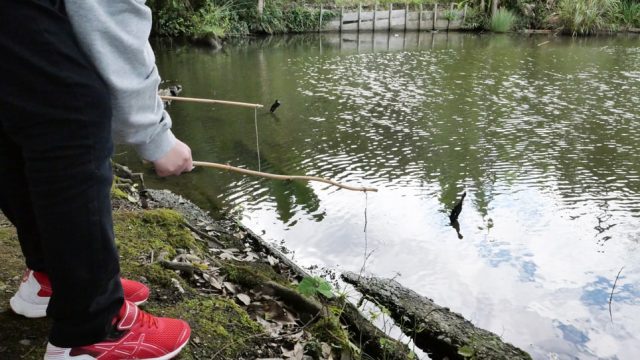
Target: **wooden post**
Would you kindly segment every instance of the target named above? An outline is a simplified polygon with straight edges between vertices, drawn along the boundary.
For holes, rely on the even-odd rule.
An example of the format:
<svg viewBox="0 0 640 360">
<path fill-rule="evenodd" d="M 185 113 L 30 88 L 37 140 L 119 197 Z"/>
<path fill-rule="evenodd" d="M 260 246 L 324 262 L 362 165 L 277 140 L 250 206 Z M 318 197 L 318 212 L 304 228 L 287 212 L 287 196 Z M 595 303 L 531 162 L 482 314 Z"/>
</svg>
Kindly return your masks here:
<svg viewBox="0 0 640 360">
<path fill-rule="evenodd" d="M 342 33 L 343 29 L 343 22 L 344 6 L 341 6 L 340 11 L 340 17 L 339 32 Z"/>
<path fill-rule="evenodd" d="M 408 3 L 405 3 L 405 7 L 404 22 L 404 32 L 408 31 L 407 30 L 407 23 L 408 19 L 409 5 Z"/>
<path fill-rule="evenodd" d="M 391 3 L 389 3 L 389 7 L 388 24 L 388 29 L 389 33 L 391 31 L 392 19 L 393 4 Z"/>
<path fill-rule="evenodd" d="M 263 13 L 264 7 L 264 0 L 258 0 L 258 7 L 257 5 L 258 15 L 261 17 Z"/>
<path fill-rule="evenodd" d="M 358 5 L 357 22 L 357 31 L 359 34 L 360 30 L 361 16 L 361 12 L 362 6 L 360 2 Z"/>
<path fill-rule="evenodd" d="M 320 7 L 319 21 L 318 32 L 321 32 L 322 30 L 323 11 L 323 5 L 321 2 Z"/>
<path fill-rule="evenodd" d="M 436 30 L 437 17 L 438 9 L 438 3 L 435 3 L 434 5 L 433 22 L 433 30 Z"/>
<path fill-rule="evenodd" d="M 372 31 L 375 32 L 376 30 L 377 11 L 377 1 L 374 5 L 373 22 L 372 27 Z"/>
<path fill-rule="evenodd" d="M 454 3 L 451 3 L 450 6 L 449 16 L 447 18 L 447 31 L 448 33 L 451 23 L 451 22 L 454 17 Z"/>
<path fill-rule="evenodd" d="M 498 9 L 499 1 L 500 0 L 492 0 L 492 11 L 491 16 L 494 17 L 495 17 Z"/>
<path fill-rule="evenodd" d="M 465 2 L 465 4 L 463 12 L 462 24 L 464 25 L 464 24 L 466 20 L 466 18 L 468 6 Z"/>
</svg>

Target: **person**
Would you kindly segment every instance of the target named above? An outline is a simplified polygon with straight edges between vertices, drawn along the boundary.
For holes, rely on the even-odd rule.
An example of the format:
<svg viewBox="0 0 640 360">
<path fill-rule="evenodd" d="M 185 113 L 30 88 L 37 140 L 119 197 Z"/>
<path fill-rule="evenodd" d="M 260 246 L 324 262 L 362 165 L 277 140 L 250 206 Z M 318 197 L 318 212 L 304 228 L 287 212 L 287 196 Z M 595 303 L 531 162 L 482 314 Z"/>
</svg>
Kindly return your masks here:
<svg viewBox="0 0 640 360">
<path fill-rule="evenodd" d="M 142 158 L 152 162 L 159 176 L 177 175 L 192 170 L 191 149 L 171 133 L 171 120 L 157 94 L 160 80 L 148 39 L 151 27 L 151 13 L 141 0 L 88 1 L 84 0 L 8 0 L 0 2 L 0 175 L 0 209 L 16 227 L 27 268 L 23 281 L 10 303 L 15 312 L 30 317 L 50 316 L 52 321 L 45 359 L 168 359 L 178 354 L 190 338 L 190 326 L 182 320 L 153 317 L 136 307 L 147 299 L 149 291 L 143 284 L 121 278 L 117 252 L 114 241 L 110 195 L 112 172 L 110 160 L 114 141 L 133 145 Z"/>
</svg>

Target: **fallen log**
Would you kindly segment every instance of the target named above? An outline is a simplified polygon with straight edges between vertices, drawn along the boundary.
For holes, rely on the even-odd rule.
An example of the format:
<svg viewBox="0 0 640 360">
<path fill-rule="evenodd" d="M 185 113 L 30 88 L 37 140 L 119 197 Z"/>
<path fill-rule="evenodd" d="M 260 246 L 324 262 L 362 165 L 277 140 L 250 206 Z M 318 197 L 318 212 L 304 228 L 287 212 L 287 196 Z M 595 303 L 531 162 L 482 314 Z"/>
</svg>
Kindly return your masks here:
<svg viewBox="0 0 640 360">
<path fill-rule="evenodd" d="M 352 272 L 342 273 L 343 280 L 353 285 L 368 299 L 388 309 L 397 325 L 409 336 L 413 339 L 416 346 L 429 353 L 436 359 L 463 359 L 467 358 L 493 360 L 531 360 L 530 355 L 518 348 L 501 340 L 499 336 L 486 330 L 478 328 L 459 314 L 452 312 L 447 308 L 435 304 L 432 300 L 404 287 L 394 280 L 371 277 L 364 277 Z"/>
</svg>

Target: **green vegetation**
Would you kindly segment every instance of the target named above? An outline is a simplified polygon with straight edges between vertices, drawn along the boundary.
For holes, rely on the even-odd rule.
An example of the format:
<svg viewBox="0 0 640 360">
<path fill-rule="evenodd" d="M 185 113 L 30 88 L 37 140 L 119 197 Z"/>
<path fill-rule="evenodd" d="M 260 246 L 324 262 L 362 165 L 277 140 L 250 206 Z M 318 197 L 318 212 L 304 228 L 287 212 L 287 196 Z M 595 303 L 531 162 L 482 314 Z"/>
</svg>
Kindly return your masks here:
<svg viewBox="0 0 640 360">
<path fill-rule="evenodd" d="M 569 32 L 574 35 L 587 35 L 592 34 L 600 30 L 611 29 L 613 21 L 620 8 L 620 0 L 560 0 L 558 7 L 558 12 L 560 19 L 565 31 Z"/>
<path fill-rule="evenodd" d="M 155 22 L 154 33 L 159 36 L 166 37 L 184 37 L 196 40 L 211 38 L 220 38 L 245 35 L 252 33 L 265 33 L 269 34 L 316 31 L 319 25 L 319 8 L 307 6 L 302 3 L 292 2 L 281 0 L 266 0 L 262 15 L 258 14 L 257 2 L 242 0 L 155 0 L 147 2 L 153 11 Z M 329 11 L 324 11 L 323 18 L 327 20 L 331 19 L 335 14 Z"/>
<path fill-rule="evenodd" d="M 239 0 L 149 0 L 148 4 L 152 9 L 155 19 L 154 34 L 163 37 L 182 37 L 194 40 L 206 40 L 260 33 L 273 34 L 317 31 L 320 24 L 320 4 L 324 4 L 323 21 L 329 21 L 338 15 L 337 9 L 342 6 L 353 9 L 359 5 L 370 8 L 376 3 L 380 9 L 386 9 L 390 3 L 403 8 L 408 3 L 413 10 L 420 4 L 426 10 L 438 1 L 432 0 L 409 0 L 405 1 L 389 0 L 341 0 L 300 2 L 295 0 L 265 0 L 262 14 L 258 12 L 257 1 Z M 636 0 L 507 0 L 499 1 L 499 8 L 492 10 L 492 0 L 463 0 L 455 3 L 455 8 L 460 11 L 467 5 L 467 12 L 463 28 L 471 30 L 484 29 L 499 32 L 522 29 L 560 29 L 575 35 L 585 35 L 608 29 L 640 27 L 640 3 Z M 440 4 L 441 18 L 452 21 L 456 17 L 445 2 Z"/>
<path fill-rule="evenodd" d="M 510 31 L 513 27 L 517 19 L 517 18 L 510 10 L 504 9 L 499 9 L 496 14 L 492 16 L 490 24 L 490 28 L 492 32 L 502 33 Z"/>
<path fill-rule="evenodd" d="M 636 1 L 630 0 L 622 0 L 620 6 L 620 10 L 618 14 L 618 20 L 623 26 L 630 27 L 640 27 L 640 3 Z"/>
<path fill-rule="evenodd" d="M 327 281 L 319 277 L 306 277 L 298 284 L 298 291 L 302 294 L 308 296 L 315 296 L 319 294 L 329 299 L 334 297 L 331 286 Z"/>
</svg>

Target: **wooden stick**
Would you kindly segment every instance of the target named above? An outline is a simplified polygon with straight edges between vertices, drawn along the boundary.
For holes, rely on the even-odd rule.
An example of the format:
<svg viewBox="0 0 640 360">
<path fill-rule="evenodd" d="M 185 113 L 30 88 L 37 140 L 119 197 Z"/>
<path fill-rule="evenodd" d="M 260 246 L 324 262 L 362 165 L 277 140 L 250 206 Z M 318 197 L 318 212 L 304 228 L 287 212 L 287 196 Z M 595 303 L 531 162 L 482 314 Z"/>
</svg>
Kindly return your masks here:
<svg viewBox="0 0 640 360">
<path fill-rule="evenodd" d="M 611 291 L 610 298 L 608 303 L 609 307 L 610 318 L 612 323 L 613 323 L 612 316 L 611 303 L 612 305 L 613 294 L 618 280 L 621 272 L 624 268 L 624 266 L 622 266 L 618 273 L 616 277 Z"/>
<path fill-rule="evenodd" d="M 162 100 L 180 101 L 201 103 L 205 103 L 218 104 L 239 106 L 243 107 L 260 108 L 265 107 L 261 104 L 255 104 L 231 101 L 210 99 L 196 98 L 183 97 L 171 96 L 160 96 Z"/>
<path fill-rule="evenodd" d="M 329 184 L 352 191 L 375 192 L 379 191 L 375 188 L 357 187 L 342 184 L 335 181 L 318 177 L 312 176 L 281 175 L 267 173 L 251 170 L 235 167 L 228 165 L 217 163 L 197 161 L 193 161 L 194 166 L 208 167 L 232 171 L 244 174 L 279 180 L 299 180 L 323 182 Z"/>
</svg>

